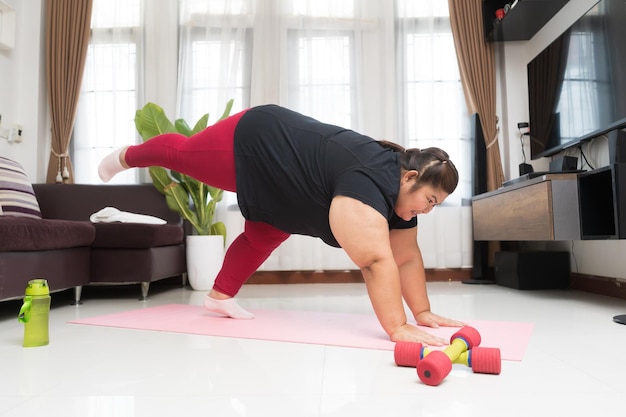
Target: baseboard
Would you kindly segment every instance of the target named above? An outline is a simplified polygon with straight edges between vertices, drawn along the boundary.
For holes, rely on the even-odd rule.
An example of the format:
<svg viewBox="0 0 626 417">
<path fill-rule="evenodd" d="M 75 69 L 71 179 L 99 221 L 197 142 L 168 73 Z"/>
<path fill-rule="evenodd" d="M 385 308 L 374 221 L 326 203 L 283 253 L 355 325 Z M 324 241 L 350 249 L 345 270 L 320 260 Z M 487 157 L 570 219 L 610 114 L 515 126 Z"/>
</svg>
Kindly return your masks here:
<svg viewBox="0 0 626 417">
<path fill-rule="evenodd" d="M 576 273 L 571 273 L 570 288 L 577 290 L 624 300 L 626 300 L 626 282 L 620 281 L 615 278 L 595 276 L 591 275 Z"/>
<path fill-rule="evenodd" d="M 314 283 L 360 283 L 364 282 L 359 270 L 349 270 L 347 271 L 258 271 L 248 280 L 247 284 L 291 284 Z M 609 278 L 576 273 L 571 273 L 570 289 L 626 300 L 626 282 L 621 282 L 614 278 Z M 472 278 L 472 268 L 452 268 L 450 269 L 426 269 L 426 276 L 427 282 L 441 282 L 464 281 Z"/>
<path fill-rule="evenodd" d="M 347 271 L 257 271 L 247 282 L 247 284 L 290 284 L 313 283 L 362 283 L 363 279 L 359 270 L 349 270 Z M 451 269 L 426 269 L 426 278 L 427 282 L 438 282 L 461 281 L 472 278 L 472 270 L 463 268 L 453 268 Z"/>
</svg>

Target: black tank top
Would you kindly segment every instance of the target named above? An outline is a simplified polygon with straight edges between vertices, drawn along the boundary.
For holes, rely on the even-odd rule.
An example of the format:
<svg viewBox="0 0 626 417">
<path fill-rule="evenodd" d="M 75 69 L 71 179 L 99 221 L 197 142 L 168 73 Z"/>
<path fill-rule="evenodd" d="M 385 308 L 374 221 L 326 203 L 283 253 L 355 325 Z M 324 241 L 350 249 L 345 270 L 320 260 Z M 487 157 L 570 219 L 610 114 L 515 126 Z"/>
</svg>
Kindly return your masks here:
<svg viewBox="0 0 626 417">
<path fill-rule="evenodd" d="M 322 123 L 309 117 L 275 105 L 266 105 L 249 109 L 241 118 L 235 130 L 234 145 L 238 202 L 243 216 L 248 220 L 265 222 L 287 233 L 318 237 L 331 246 L 340 247 L 331 232 L 328 218 L 331 201 L 337 195 L 348 196 L 371 206 L 387 219 L 391 229 L 416 227 L 416 218 L 407 222 L 397 216 L 393 209 L 400 187 L 400 167 L 397 153 L 380 146 L 374 139 L 344 128 Z"/>
</svg>

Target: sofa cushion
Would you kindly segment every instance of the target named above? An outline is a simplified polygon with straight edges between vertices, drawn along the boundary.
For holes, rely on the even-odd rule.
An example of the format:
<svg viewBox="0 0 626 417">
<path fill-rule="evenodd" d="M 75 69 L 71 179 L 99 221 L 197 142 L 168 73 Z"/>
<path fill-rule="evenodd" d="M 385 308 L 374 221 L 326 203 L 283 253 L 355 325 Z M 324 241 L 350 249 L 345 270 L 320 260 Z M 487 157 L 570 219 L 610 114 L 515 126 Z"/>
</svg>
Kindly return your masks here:
<svg viewBox="0 0 626 417">
<path fill-rule="evenodd" d="M 0 251 L 29 251 L 63 249 L 77 247 L 90 246 L 95 237 L 95 228 L 90 223 L 86 222 L 59 220 L 37 219 L 21 217 L 0 216 Z"/>
<path fill-rule="evenodd" d="M 92 245 L 93 248 L 127 248 L 138 249 L 181 244 L 184 242 L 184 232 L 181 226 L 168 224 L 164 225 L 158 225 L 134 223 L 97 223 L 93 225 L 96 230 L 96 238 Z"/>
<path fill-rule="evenodd" d="M 14 216 L 41 219 L 41 212 L 31 184 L 21 164 L 6 158 L 0 156 L 0 216 Z"/>
</svg>

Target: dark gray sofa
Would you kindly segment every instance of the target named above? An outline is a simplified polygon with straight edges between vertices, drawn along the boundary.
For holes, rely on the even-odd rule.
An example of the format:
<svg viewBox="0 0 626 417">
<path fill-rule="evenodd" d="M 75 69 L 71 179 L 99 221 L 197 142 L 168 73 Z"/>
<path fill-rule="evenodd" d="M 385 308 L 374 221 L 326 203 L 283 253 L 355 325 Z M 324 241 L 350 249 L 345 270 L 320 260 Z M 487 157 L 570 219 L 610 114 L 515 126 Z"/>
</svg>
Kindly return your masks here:
<svg viewBox="0 0 626 417">
<path fill-rule="evenodd" d="M 47 279 L 51 291 L 55 292 L 74 287 L 76 303 L 80 300 L 80 288 L 90 282 L 90 246 L 95 238 L 95 228 L 87 222 L 79 222 L 6 216 L 0 216 L 0 300 L 22 297 L 28 281 L 37 278 Z"/>
<path fill-rule="evenodd" d="M 167 207 L 164 197 L 150 184 L 121 185 L 49 184 L 32 184 L 40 207 L 43 219 L 0 218 L 0 300 L 21 297 L 28 280 L 35 278 L 46 278 L 53 292 L 74 287 L 76 302 L 80 302 L 82 286 L 89 284 L 141 284 L 141 299 L 147 298 L 150 283 L 162 279 L 181 275 L 184 285 L 186 277 L 185 236 L 181 217 Z M 155 216 L 167 221 L 165 225 L 130 223 L 90 223 L 89 216 L 105 207 L 112 207 L 128 212 Z M 27 221 L 29 227 L 11 224 Z M 54 230 L 43 234 L 47 225 Z M 10 242 L 23 242 L 20 246 Z"/>
</svg>

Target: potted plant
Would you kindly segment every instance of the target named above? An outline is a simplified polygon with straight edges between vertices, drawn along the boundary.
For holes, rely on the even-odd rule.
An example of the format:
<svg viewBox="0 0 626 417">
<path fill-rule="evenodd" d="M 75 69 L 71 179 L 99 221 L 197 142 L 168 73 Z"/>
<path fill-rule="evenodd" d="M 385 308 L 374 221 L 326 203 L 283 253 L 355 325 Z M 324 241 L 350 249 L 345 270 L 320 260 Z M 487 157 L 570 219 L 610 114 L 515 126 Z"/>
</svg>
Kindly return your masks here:
<svg viewBox="0 0 626 417">
<path fill-rule="evenodd" d="M 165 196 L 168 207 L 177 212 L 192 225 L 194 234 L 186 237 L 187 266 L 190 285 L 196 290 L 210 290 L 223 261 L 226 238 L 226 228 L 223 222 L 215 222 L 216 205 L 222 200 L 223 190 L 208 185 L 186 175 L 160 167 L 150 167 L 149 171 L 154 187 Z M 148 103 L 135 113 L 135 125 L 139 134 L 145 141 L 164 133 L 179 133 L 187 137 L 199 132 L 207 127 L 209 115 L 205 114 L 196 123 L 192 129 L 184 119 L 177 119 L 172 123 L 161 107 L 153 103 Z M 234 101 L 230 100 L 226 105 L 224 112 L 218 121 L 228 117 Z"/>
</svg>

